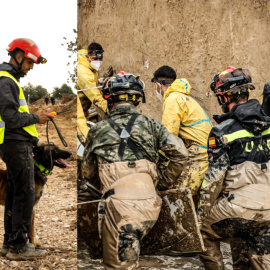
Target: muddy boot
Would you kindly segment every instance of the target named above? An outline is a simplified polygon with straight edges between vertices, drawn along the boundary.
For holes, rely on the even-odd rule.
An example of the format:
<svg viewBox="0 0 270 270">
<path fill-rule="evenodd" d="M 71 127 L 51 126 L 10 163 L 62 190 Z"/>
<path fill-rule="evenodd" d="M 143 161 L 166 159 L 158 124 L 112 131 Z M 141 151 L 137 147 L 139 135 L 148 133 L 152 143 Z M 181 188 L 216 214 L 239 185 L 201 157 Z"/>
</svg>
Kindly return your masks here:
<svg viewBox="0 0 270 270">
<path fill-rule="evenodd" d="M 10 246 L 8 243 L 9 236 L 8 234 L 4 234 L 4 239 L 1 251 L 0 250 L 0 255 L 2 256 L 6 256 L 7 252 L 8 253 Z"/>
<path fill-rule="evenodd" d="M 6 254 L 7 254 L 9 250 L 9 246 L 5 244 L 4 243 L 0 252 L 1 257 L 2 256 L 6 256 Z"/>
<path fill-rule="evenodd" d="M 6 258 L 10 260 L 20 261 L 27 260 L 33 260 L 37 258 L 43 257 L 46 253 L 46 251 L 41 249 L 35 249 L 34 245 L 30 244 L 25 244 L 27 245 L 22 248 L 23 249 L 17 250 L 10 248 L 7 254 L 6 253 Z"/>
<path fill-rule="evenodd" d="M 208 249 L 204 252 L 200 253 L 200 259 L 203 264 L 205 268 L 205 270 L 225 270 L 222 258 L 222 254 L 220 248 L 220 240 L 216 239 L 213 239 L 202 233 L 203 237 L 204 244 L 206 249 Z"/>
</svg>

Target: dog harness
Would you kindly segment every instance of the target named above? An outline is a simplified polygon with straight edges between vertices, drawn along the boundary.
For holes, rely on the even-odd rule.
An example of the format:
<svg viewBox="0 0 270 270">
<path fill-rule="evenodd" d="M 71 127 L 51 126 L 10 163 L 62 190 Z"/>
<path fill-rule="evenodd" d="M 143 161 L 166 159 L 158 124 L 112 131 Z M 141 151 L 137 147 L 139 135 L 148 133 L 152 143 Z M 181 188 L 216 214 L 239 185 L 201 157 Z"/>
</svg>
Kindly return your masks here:
<svg viewBox="0 0 270 270">
<path fill-rule="evenodd" d="M 44 173 L 46 174 L 44 175 L 51 175 L 53 172 L 46 168 L 41 164 L 39 164 L 33 157 L 33 161 L 36 167 L 37 167 Z"/>
</svg>

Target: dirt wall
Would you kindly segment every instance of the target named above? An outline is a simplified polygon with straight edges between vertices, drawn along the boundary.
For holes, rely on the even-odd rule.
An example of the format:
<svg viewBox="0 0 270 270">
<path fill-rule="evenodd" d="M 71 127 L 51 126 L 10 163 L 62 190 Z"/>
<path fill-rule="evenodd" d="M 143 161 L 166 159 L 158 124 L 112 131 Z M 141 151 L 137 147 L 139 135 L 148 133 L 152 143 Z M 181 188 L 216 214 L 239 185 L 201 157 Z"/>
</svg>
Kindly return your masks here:
<svg viewBox="0 0 270 270">
<path fill-rule="evenodd" d="M 221 112 L 215 97 L 207 97 L 206 93 L 209 89 L 209 85 L 214 75 L 230 65 L 240 67 L 249 68 L 256 88 L 252 96 L 259 99 L 264 85 L 270 78 L 270 41 L 269 37 L 270 1 L 264 0 L 230 1 L 214 0 L 127 0 L 123 1 L 117 0 L 78 0 L 78 48 L 86 48 L 93 41 L 100 43 L 104 49 L 104 63 L 101 69 L 101 75 L 110 64 L 117 71 L 123 70 L 136 74 L 140 74 L 146 85 L 146 96 L 147 104 L 140 105 L 140 110 L 147 115 L 156 119 L 160 120 L 162 107 L 156 96 L 151 80 L 153 72 L 162 65 L 169 65 L 177 71 L 178 78 L 183 77 L 188 80 L 193 88 L 191 95 L 196 98 L 204 108 L 210 117 L 214 114 Z"/>
</svg>

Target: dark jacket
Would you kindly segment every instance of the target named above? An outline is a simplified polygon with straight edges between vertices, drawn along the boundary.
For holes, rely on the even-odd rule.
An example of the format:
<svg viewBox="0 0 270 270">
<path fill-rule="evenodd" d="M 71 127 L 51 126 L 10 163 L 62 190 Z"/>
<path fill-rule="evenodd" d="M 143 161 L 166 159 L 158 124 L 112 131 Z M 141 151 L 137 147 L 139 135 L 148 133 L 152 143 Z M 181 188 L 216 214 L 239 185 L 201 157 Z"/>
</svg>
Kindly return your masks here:
<svg viewBox="0 0 270 270">
<path fill-rule="evenodd" d="M 265 113 L 270 117 L 270 81 L 269 81 L 265 84 L 264 88 L 263 95 L 262 107 Z"/>
<path fill-rule="evenodd" d="M 258 101 L 259 100 L 251 99 L 247 103 L 235 105 L 230 112 L 219 116 L 214 116 L 214 118 L 218 124 L 217 126 L 213 127 L 210 133 L 208 145 L 209 163 L 208 171 L 205 175 L 200 192 L 201 196 L 201 200 L 199 206 L 200 220 L 204 219 L 208 214 L 218 196 L 221 194 L 224 187 L 224 181 L 226 177 L 226 173 L 230 170 L 232 166 L 244 163 L 250 161 L 261 165 L 263 170 L 270 159 L 270 117 L 266 116 L 262 110 Z"/>
<path fill-rule="evenodd" d="M 262 133 L 262 141 L 266 146 L 268 143 L 268 147 L 259 147 L 252 161 L 259 164 L 269 161 L 270 135 L 268 132 L 263 132 L 270 128 L 270 117 L 267 117 L 263 112 L 258 101 L 259 100 L 251 99 L 248 102 L 234 106 L 230 112 L 220 116 L 214 116 L 215 121 L 220 125 L 213 128 L 209 136 L 216 138 L 216 146 L 217 147 L 209 147 L 209 152 L 217 158 L 216 152 L 215 148 L 221 146 L 223 146 L 219 152 L 219 156 L 226 152 L 230 161 L 230 166 L 242 163 L 250 159 L 250 154 L 255 141 L 255 136 L 260 136 Z"/>
<path fill-rule="evenodd" d="M 16 140 L 36 142 L 37 138 L 33 137 L 22 128 L 39 122 L 39 117 L 35 114 L 22 113 L 18 111 L 19 107 L 19 89 L 15 82 L 11 79 L 7 77 L 0 77 L 0 112 L 2 120 L 5 122 L 5 140 Z M 14 66 L 8 63 L 4 63 L 0 65 L 0 71 L 6 71 L 9 73 L 19 81 L 23 74 L 17 70 Z"/>
</svg>

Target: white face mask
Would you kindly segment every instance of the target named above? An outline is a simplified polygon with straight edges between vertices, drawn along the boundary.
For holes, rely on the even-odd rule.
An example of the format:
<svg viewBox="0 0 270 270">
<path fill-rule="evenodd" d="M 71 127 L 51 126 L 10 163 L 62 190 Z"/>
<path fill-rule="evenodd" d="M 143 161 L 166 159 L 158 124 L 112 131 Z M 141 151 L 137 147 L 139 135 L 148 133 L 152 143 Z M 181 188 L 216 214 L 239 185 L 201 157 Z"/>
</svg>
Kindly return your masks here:
<svg viewBox="0 0 270 270">
<path fill-rule="evenodd" d="M 156 84 L 156 91 L 157 97 L 162 103 L 164 100 L 164 98 L 162 94 L 161 93 L 161 88 L 158 93 L 158 88 Z"/>
<path fill-rule="evenodd" d="M 90 64 L 90 66 L 96 70 L 97 72 L 102 64 L 102 61 L 91 61 Z"/>
</svg>

